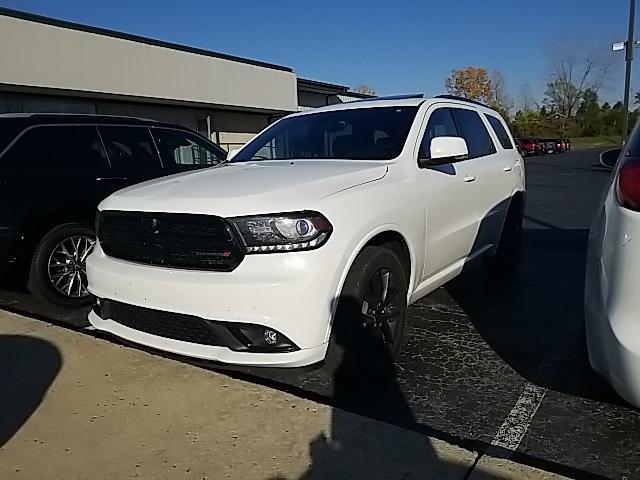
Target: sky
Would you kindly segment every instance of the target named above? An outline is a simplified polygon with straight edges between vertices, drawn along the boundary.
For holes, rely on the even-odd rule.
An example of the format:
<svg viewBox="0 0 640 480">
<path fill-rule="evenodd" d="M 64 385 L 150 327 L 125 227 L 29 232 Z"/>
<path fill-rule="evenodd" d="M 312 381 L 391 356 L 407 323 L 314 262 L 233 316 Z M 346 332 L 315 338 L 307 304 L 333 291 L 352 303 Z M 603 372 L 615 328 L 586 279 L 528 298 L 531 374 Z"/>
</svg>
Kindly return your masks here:
<svg viewBox="0 0 640 480">
<path fill-rule="evenodd" d="M 500 70 L 517 107 L 522 84 L 530 84 L 535 98 L 541 101 L 549 75 L 547 53 L 551 45 L 574 44 L 578 50 L 585 45 L 599 49 L 612 64 L 608 77 L 600 93 L 602 100 L 614 102 L 623 96 L 624 52 L 611 52 L 611 42 L 626 40 L 629 0 L 500 0 L 416 1 L 396 0 L 392 2 L 351 0 L 337 1 L 276 0 L 264 1 L 189 1 L 109 0 L 101 2 L 81 0 L 0 0 L 0 6 L 273 63 L 292 67 L 299 77 L 356 87 L 362 83 L 369 85 L 380 95 L 411 93 L 439 94 L 444 92 L 444 81 L 453 69 L 473 66 Z"/>
</svg>

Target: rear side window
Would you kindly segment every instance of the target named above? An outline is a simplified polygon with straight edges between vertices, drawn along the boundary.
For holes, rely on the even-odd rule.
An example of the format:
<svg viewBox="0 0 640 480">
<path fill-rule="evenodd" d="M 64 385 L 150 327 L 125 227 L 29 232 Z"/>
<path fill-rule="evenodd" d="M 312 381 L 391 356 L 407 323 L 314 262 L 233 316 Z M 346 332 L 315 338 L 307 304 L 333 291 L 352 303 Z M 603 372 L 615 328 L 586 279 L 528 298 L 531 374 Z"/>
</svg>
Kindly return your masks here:
<svg viewBox="0 0 640 480">
<path fill-rule="evenodd" d="M 155 150 L 154 144 L 148 129 L 144 127 L 100 126 L 99 130 L 106 149 L 111 166 L 116 169 L 127 170 L 148 170 L 161 169 L 160 161 Z"/>
<path fill-rule="evenodd" d="M 469 154 L 468 159 L 475 158 L 492 154 L 496 152 L 495 147 L 485 126 L 477 111 L 462 109 L 452 109 L 452 110 L 460 136 L 464 138 L 467 144 Z"/>
<path fill-rule="evenodd" d="M 108 166 L 105 153 L 95 127 L 91 126 L 39 126 L 26 130 L 18 140 L 3 156 L 0 160 L 1 165 L 11 168 L 46 169 L 72 168 L 77 169 L 93 169 Z"/>
<path fill-rule="evenodd" d="M 201 168 L 216 165 L 224 159 L 224 153 L 196 135 L 179 130 L 166 129 L 160 128 L 153 128 L 151 131 L 155 141 L 165 168 L 169 168 L 173 167 L 181 169 Z"/>
<path fill-rule="evenodd" d="M 509 136 L 501 121 L 497 118 L 488 114 L 484 114 L 497 136 L 502 148 L 507 149 L 513 149 L 513 145 Z"/>
<path fill-rule="evenodd" d="M 431 140 L 436 137 L 449 136 L 459 136 L 453 116 L 449 108 L 441 108 L 434 111 L 429 118 L 421 146 L 422 150 L 422 158 L 430 159 L 430 152 Z"/>
</svg>

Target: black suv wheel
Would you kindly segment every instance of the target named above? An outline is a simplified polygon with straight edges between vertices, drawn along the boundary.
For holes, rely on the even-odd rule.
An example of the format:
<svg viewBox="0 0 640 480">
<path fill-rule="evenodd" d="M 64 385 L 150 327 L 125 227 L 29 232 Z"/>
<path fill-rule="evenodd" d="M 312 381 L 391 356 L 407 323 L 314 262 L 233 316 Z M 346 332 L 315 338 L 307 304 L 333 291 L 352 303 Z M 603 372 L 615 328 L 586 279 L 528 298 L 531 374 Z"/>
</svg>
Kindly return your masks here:
<svg viewBox="0 0 640 480">
<path fill-rule="evenodd" d="M 54 228 L 45 235 L 36 247 L 31 263 L 28 282 L 28 287 L 31 293 L 43 300 L 68 308 L 79 307 L 89 305 L 92 300 L 87 288 L 86 265 L 86 259 L 93 249 L 95 242 L 95 232 L 89 227 L 83 224 L 69 223 Z"/>
</svg>

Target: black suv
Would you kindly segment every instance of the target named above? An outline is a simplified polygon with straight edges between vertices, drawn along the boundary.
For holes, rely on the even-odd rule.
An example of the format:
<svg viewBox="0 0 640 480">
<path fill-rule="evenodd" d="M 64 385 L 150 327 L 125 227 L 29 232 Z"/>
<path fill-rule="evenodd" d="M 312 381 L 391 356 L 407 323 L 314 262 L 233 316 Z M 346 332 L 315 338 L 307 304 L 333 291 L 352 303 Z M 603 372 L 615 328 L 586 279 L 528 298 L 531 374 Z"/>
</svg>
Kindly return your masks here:
<svg viewBox="0 0 640 480">
<path fill-rule="evenodd" d="M 218 164 L 226 159 L 226 152 L 200 135 L 184 127 L 142 119 L 93 115 L 39 114 L 0 114 L 0 266 L 0 270 L 24 276 L 30 291 L 43 300 L 66 307 L 77 307 L 89 304 L 91 300 L 87 288 L 85 261 L 95 243 L 94 218 L 98 203 L 116 190 L 145 180 Z"/>
</svg>

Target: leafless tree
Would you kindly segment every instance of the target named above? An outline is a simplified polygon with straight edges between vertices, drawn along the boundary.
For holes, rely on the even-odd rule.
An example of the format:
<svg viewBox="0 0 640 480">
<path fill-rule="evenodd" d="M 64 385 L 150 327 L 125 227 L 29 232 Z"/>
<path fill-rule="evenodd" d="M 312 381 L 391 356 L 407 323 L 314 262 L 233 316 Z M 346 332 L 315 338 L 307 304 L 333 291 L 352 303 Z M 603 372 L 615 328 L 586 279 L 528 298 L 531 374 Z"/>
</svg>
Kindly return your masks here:
<svg viewBox="0 0 640 480">
<path fill-rule="evenodd" d="M 607 50 L 608 44 L 604 41 L 592 42 L 585 40 L 559 38 L 549 45 L 546 52 L 549 66 L 549 79 L 547 85 L 545 102 L 551 110 L 565 116 L 570 116 L 574 115 L 586 90 L 590 90 L 597 93 L 604 84 L 614 59 Z"/>
<path fill-rule="evenodd" d="M 532 87 L 528 82 L 520 86 L 519 93 L 519 104 L 522 111 L 527 112 L 538 108 L 538 104 L 533 93 Z"/>
<path fill-rule="evenodd" d="M 513 108 L 513 101 L 507 90 L 506 83 L 502 74 L 499 70 L 496 69 L 492 72 L 491 77 L 492 90 L 491 98 L 489 101 L 489 105 L 500 113 L 506 118 L 510 117 L 511 111 Z"/>
</svg>

